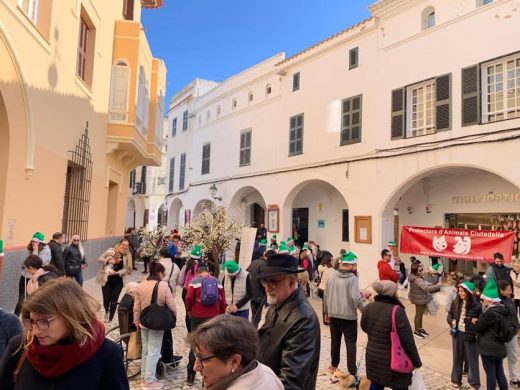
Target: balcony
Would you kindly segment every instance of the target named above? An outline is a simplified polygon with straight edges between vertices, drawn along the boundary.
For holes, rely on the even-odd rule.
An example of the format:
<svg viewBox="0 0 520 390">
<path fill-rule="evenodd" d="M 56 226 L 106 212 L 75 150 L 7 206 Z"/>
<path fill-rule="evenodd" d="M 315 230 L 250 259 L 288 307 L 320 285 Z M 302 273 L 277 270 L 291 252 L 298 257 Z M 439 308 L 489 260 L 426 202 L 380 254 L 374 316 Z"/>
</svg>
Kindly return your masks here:
<svg viewBox="0 0 520 390">
<path fill-rule="evenodd" d="M 127 164 L 131 167 L 142 166 L 160 166 L 161 162 L 161 149 L 153 142 L 148 142 L 138 129 L 134 123 L 119 124 L 109 123 L 107 130 L 107 135 L 106 139 L 107 143 L 107 154 L 114 154 L 115 157 L 122 160 L 123 164 Z"/>
</svg>

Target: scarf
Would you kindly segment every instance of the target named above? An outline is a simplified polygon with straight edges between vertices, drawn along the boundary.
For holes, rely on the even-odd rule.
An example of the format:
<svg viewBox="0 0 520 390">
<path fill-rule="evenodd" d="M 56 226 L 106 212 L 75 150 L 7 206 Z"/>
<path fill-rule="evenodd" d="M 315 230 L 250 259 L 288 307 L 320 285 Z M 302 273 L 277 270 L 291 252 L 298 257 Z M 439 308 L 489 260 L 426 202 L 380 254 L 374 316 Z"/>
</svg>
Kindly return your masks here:
<svg viewBox="0 0 520 390">
<path fill-rule="evenodd" d="M 40 345 L 36 336 L 28 348 L 27 354 L 27 358 L 35 370 L 44 377 L 49 378 L 55 378 L 59 377 L 88 360 L 99 350 L 104 340 L 104 334 L 105 330 L 104 325 L 97 320 L 93 325 L 97 332 L 97 338 L 93 341 L 89 339 L 85 345 L 81 346 L 76 342 L 62 344 L 58 343 L 50 346 L 44 346 Z"/>
<path fill-rule="evenodd" d="M 211 386 L 207 387 L 203 387 L 204 390 L 226 390 L 231 386 L 233 382 L 243 375 L 253 370 L 258 366 L 258 363 L 255 359 L 246 366 L 239 369 L 225 377 L 221 379 Z"/>
</svg>

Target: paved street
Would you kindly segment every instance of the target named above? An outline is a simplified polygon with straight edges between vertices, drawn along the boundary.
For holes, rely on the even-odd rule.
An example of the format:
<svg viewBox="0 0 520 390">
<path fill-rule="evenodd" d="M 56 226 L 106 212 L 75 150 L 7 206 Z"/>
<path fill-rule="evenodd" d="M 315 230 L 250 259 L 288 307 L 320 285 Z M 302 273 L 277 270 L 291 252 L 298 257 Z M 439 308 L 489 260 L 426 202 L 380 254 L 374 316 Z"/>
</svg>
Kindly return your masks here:
<svg viewBox="0 0 520 390">
<path fill-rule="evenodd" d="M 426 383 L 428 390 L 437 390 L 450 389 L 451 355 L 451 337 L 447 330 L 445 319 L 445 313 L 441 307 L 436 317 L 425 316 L 424 322 L 425 328 L 432 335 L 424 340 L 416 340 L 423 364 L 421 371 Z M 198 376 L 195 388 L 185 385 L 188 350 L 185 338 L 187 333 L 184 321 L 185 311 L 180 296 L 180 292 L 177 288 L 176 301 L 178 312 L 177 327 L 173 330 L 174 347 L 175 353 L 184 357 L 180 366 L 176 368 L 169 368 L 165 376 L 159 379 L 165 384 L 165 389 L 171 390 L 201 388 L 201 383 Z M 330 335 L 328 327 L 322 326 L 322 344 L 318 377 L 317 389 L 336 389 L 339 385 L 332 384 L 326 370 L 330 363 Z M 358 361 L 361 362 L 359 371 L 363 376 L 365 372 L 364 361 L 364 350 L 366 343 L 366 334 L 359 329 L 358 336 Z M 97 299 L 101 302 L 101 287 L 92 279 L 85 282 L 84 288 Z M 343 342 L 340 366 L 341 371 L 346 371 L 346 356 L 345 347 Z M 413 321 L 414 307 L 403 297 L 409 319 Z M 321 299 L 311 299 L 312 304 L 321 319 Z M 127 278 L 126 282 L 131 280 L 140 281 L 144 275 L 139 271 L 135 271 L 132 275 Z M 140 377 L 131 382 L 131 389 L 140 389 Z M 484 386 L 485 380 L 484 371 L 481 366 L 481 382 Z M 462 389 L 470 389 L 464 377 Z M 113 320 L 112 326 L 117 324 L 117 316 Z M 100 320 L 103 315 L 102 310 L 99 314 Z M 508 365 L 504 361 L 504 366 Z"/>
</svg>

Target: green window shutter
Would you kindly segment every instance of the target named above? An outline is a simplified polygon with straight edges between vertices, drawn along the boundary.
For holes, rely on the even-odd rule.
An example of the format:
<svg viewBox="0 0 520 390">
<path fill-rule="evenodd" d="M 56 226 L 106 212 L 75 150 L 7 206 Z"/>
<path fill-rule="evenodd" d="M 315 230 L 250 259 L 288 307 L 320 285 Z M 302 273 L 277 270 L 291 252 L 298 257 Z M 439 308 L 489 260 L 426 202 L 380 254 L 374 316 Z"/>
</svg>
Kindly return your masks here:
<svg viewBox="0 0 520 390">
<path fill-rule="evenodd" d="M 404 138 L 405 132 L 405 88 L 400 88 L 392 91 L 392 96 L 391 107 L 392 111 L 391 116 L 391 139 L 397 139 Z"/>
<path fill-rule="evenodd" d="M 447 74 L 436 78 L 436 128 L 437 131 L 447 130 L 451 130 L 451 74 Z"/>
<path fill-rule="evenodd" d="M 361 142 L 361 133 L 362 111 L 362 94 L 354 97 L 346 99 L 342 101 L 341 125 L 340 140 L 340 145 L 352 144 Z"/>
<path fill-rule="evenodd" d="M 481 122 L 480 92 L 480 72 L 479 65 L 474 65 L 463 69 L 462 70 L 462 126 L 466 126 L 478 124 Z"/>
</svg>

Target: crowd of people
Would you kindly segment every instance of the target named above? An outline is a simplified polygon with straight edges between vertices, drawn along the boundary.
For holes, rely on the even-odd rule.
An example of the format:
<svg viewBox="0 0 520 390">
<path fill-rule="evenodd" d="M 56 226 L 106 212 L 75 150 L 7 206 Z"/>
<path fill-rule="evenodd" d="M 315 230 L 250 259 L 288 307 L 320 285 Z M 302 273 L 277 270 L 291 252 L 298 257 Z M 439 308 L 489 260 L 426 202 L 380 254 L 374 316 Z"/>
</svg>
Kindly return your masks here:
<svg viewBox="0 0 520 390">
<path fill-rule="evenodd" d="M 434 298 L 446 278 L 451 287 L 445 302 L 447 327 L 452 337 L 452 389 L 461 388 L 464 374 L 472 389 L 480 389 L 480 360 L 485 372 L 487 389 L 520 387 L 516 369 L 518 317 L 520 306 L 520 263 L 514 261 L 513 268 L 505 267 L 503 255 L 496 253 L 485 274 L 467 278 L 454 271 L 445 273 L 441 259 L 432 258 L 429 266 L 412 256 L 408 273 L 405 264 L 394 253 L 395 243 L 390 240 L 377 263 L 378 278 L 366 289 L 360 289 L 356 254 L 342 249 L 338 258 L 312 241 L 300 243 L 293 236 L 279 242 L 276 234 L 268 238 L 264 227 L 255 243 L 250 264 L 245 268 L 235 259 L 226 259 L 218 272 L 202 251 L 201 244 L 181 249 L 181 238 L 177 230 L 154 243 L 154 254 L 145 251 L 146 275 L 143 281 L 125 283 L 126 275 L 137 269 L 137 259 L 141 257 L 139 236 L 131 228 L 115 246 L 104 251 L 98 259 L 99 269 L 95 279 L 101 288 L 105 324 L 112 322 L 117 312 L 124 310 L 128 315 L 118 320 L 122 332 L 135 332 L 141 339 L 140 368 L 142 389 L 160 389 L 165 385 L 156 378 L 160 364 L 178 366 L 182 357 L 174 353 L 172 331 L 179 319 L 174 297 L 179 294 L 186 311 L 184 320 L 188 332 L 187 341 L 190 347 L 185 383 L 194 386 L 198 372 L 204 389 L 315 389 L 321 350 L 321 323 L 330 330 L 330 364 L 327 370 L 333 382 L 348 378 L 352 387 L 369 385 L 370 390 L 406 389 L 417 379 L 413 372 L 423 366 L 415 340 L 431 336 L 422 323 L 424 314 L 439 315 L 439 302 Z M 82 289 L 83 271 L 88 264 L 79 236 L 73 235 L 65 248 L 63 234 L 56 233 L 47 245 L 42 233 L 36 232 L 31 239 L 19 283 L 19 297 L 14 314 L 0 311 L 0 389 L 51 388 L 55 389 L 86 388 L 129 389 L 121 348 L 105 337 L 105 326 L 96 318 L 100 305 Z M 368 335 L 365 350 L 366 378 L 360 376 L 358 356 L 358 326 Z M 403 291 L 414 308 L 413 329 L 398 291 Z M 315 296 L 322 300 L 322 317 L 318 317 L 309 300 Z M 339 369 L 342 339 L 346 346 L 346 373 Z M 507 357 L 510 379 L 506 378 L 502 361 Z"/>
</svg>

